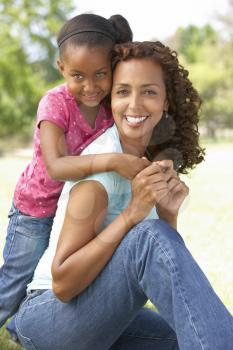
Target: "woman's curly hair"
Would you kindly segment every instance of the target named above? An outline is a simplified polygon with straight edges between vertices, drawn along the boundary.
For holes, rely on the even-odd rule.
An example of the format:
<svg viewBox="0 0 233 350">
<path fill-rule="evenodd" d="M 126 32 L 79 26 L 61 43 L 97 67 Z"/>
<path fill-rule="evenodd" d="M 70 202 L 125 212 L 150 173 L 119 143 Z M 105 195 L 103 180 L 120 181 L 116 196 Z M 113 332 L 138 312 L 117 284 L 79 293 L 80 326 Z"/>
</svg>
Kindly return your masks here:
<svg viewBox="0 0 233 350">
<path fill-rule="evenodd" d="M 199 112 L 201 104 L 201 100 L 199 95 L 188 78 L 188 71 L 181 66 L 177 58 L 177 53 L 158 41 L 154 42 L 135 42 L 116 45 L 113 52 L 113 71 L 119 62 L 126 61 L 135 58 L 143 59 L 144 58 L 150 58 L 162 67 L 168 103 L 168 112 L 167 119 L 164 115 L 154 129 L 150 144 L 147 150 L 147 156 L 151 159 L 172 159 L 176 170 L 180 173 L 187 174 L 189 170 L 204 159 L 204 149 L 200 147 L 198 126 L 199 118 Z"/>
</svg>

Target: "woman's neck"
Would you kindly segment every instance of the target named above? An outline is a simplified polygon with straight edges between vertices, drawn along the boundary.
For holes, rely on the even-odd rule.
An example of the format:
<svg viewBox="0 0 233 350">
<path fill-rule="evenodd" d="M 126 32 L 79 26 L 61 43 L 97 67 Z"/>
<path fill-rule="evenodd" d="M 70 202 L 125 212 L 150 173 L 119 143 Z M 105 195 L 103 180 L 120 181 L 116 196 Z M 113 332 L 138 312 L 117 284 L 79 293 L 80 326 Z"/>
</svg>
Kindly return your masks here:
<svg viewBox="0 0 233 350">
<path fill-rule="evenodd" d="M 146 146 L 141 143 L 141 142 L 129 140 L 131 141 L 129 141 L 122 138 L 120 138 L 121 145 L 124 153 L 126 153 L 134 155 L 139 157 L 143 157 L 144 155 L 146 150 Z"/>
</svg>

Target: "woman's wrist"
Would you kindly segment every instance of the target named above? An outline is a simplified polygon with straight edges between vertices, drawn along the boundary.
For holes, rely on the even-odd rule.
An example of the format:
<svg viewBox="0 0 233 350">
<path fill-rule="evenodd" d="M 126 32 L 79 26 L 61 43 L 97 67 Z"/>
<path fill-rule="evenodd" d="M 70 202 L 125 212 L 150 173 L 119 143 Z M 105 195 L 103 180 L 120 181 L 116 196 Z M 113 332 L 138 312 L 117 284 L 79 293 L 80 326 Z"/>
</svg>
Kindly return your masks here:
<svg viewBox="0 0 233 350">
<path fill-rule="evenodd" d="M 165 221 L 171 225 L 169 226 L 171 226 L 175 229 L 177 229 L 177 222 L 178 216 L 178 212 L 174 213 L 176 212 L 173 213 L 162 210 L 157 209 L 157 213 L 160 219 L 164 220 Z"/>
<path fill-rule="evenodd" d="M 141 218 L 139 214 L 135 208 L 129 204 L 129 206 L 123 210 L 122 215 L 124 216 L 128 229 L 130 229 L 137 224 L 142 220 L 144 219 L 142 218 Z"/>
</svg>

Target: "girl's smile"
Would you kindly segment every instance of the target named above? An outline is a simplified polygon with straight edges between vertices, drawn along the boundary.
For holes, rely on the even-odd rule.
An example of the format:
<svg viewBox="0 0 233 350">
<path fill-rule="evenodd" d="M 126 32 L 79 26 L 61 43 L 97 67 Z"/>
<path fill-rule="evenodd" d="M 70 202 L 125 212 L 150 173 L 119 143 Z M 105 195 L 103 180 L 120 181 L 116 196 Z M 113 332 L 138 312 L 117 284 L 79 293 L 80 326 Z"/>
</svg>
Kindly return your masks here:
<svg viewBox="0 0 233 350">
<path fill-rule="evenodd" d="M 75 97 L 78 104 L 88 107 L 97 107 L 104 98 L 110 92 L 112 80 L 110 56 L 109 51 L 101 47 L 89 47 L 85 45 L 76 47 L 68 46 L 61 60 L 58 60 L 58 65 L 61 72 L 66 80 L 69 90 L 74 97 Z"/>
</svg>

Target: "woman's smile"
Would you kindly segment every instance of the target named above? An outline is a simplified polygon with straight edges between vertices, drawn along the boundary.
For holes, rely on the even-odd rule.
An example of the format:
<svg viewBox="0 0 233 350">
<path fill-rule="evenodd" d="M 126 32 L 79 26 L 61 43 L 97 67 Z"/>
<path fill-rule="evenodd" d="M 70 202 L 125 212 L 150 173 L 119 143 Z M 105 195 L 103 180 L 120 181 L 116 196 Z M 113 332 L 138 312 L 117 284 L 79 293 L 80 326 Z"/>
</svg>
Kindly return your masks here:
<svg viewBox="0 0 233 350">
<path fill-rule="evenodd" d="M 161 66 L 149 58 L 134 58 L 126 61 L 119 62 L 114 72 L 112 95 L 112 110 L 114 119 L 117 126 L 120 131 L 122 141 L 126 140 L 130 143 L 130 140 L 137 141 L 145 146 L 149 141 L 154 128 L 159 122 L 162 117 L 164 110 L 167 110 L 166 90 Z"/>
<path fill-rule="evenodd" d="M 134 128 L 142 126 L 149 116 L 150 115 L 124 115 L 124 117 L 126 120 L 129 126 L 133 127 Z"/>
</svg>

